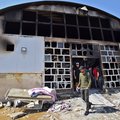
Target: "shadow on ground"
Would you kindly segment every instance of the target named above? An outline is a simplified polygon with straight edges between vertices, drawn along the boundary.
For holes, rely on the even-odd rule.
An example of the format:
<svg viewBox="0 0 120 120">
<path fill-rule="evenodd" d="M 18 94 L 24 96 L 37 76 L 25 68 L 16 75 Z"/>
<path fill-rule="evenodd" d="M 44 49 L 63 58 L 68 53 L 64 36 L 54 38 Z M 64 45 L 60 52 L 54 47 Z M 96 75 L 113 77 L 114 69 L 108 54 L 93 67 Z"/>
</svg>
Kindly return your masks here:
<svg viewBox="0 0 120 120">
<path fill-rule="evenodd" d="M 101 106 L 99 107 L 95 107 L 91 109 L 93 110 L 89 113 L 112 113 L 119 112 L 120 110 L 113 107 L 107 106 Z"/>
</svg>

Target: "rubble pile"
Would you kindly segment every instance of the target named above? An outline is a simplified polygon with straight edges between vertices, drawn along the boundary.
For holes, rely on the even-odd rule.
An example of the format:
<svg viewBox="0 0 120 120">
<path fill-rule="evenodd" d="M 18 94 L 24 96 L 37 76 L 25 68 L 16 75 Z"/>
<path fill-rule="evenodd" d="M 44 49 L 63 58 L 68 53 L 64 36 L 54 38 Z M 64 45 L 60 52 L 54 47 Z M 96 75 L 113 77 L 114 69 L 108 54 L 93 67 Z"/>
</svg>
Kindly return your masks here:
<svg viewBox="0 0 120 120">
<path fill-rule="evenodd" d="M 92 102 L 92 106 L 90 110 L 90 114 L 88 116 L 84 116 L 84 115 L 86 104 L 81 98 L 80 96 L 76 97 L 71 97 L 68 99 L 66 99 L 58 100 L 46 109 L 48 111 L 44 111 L 44 115 L 40 115 L 42 111 L 34 111 L 34 114 L 33 113 L 29 111 L 29 113 L 25 111 L 22 105 L 22 101 L 18 100 L 10 101 L 5 102 L 7 103 L 1 102 L 0 101 L 0 106 L 1 110 L 5 110 L 0 114 L 1 117 L 2 115 L 7 116 L 8 119 L 4 119 L 6 120 L 12 120 L 10 119 L 16 120 L 14 119 L 21 120 L 28 120 L 34 115 L 37 115 L 37 117 L 33 117 L 34 120 L 76 120 L 80 119 L 85 120 L 120 120 L 120 92 L 116 92 L 116 93 L 110 95 L 108 94 L 100 94 L 99 92 L 91 91 L 90 96 L 90 102 Z M 22 110 L 18 110 L 19 108 L 23 108 Z M 40 107 L 36 106 L 36 109 Z M 33 103 L 29 103 L 28 105 L 32 104 Z M 45 102 L 44 105 L 46 105 L 47 106 Z M 3 118 L 2 120 L 4 120 Z"/>
</svg>

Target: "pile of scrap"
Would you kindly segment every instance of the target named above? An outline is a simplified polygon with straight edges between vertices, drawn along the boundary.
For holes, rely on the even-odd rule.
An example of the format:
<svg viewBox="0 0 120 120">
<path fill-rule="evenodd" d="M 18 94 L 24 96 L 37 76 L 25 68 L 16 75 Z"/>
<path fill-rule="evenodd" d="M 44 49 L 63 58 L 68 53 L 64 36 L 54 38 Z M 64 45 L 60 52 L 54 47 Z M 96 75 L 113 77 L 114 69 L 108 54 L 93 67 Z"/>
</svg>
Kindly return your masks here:
<svg viewBox="0 0 120 120">
<path fill-rule="evenodd" d="M 40 109 L 38 110 L 42 109 L 44 103 L 47 102 L 51 102 L 51 103 L 55 102 L 56 98 L 57 99 L 56 95 L 56 91 L 47 87 L 42 87 L 44 88 L 34 88 L 27 90 L 29 89 L 23 89 L 13 88 L 9 90 L 8 91 L 5 96 L 5 98 L 9 101 L 14 101 L 14 106 L 17 107 L 21 104 L 21 100 L 22 102 L 26 102 L 29 104 L 25 106 L 30 109 L 30 108 L 33 109 Z"/>
<path fill-rule="evenodd" d="M 27 89 L 23 89 L 13 88 L 7 91 L 5 95 L 5 100 L 4 102 L 0 102 L 0 108 L 3 108 L 4 106 L 4 109 L 10 111 L 10 113 L 6 115 L 14 120 L 18 118 L 19 118 L 28 114 L 28 113 L 24 112 L 27 110 L 38 110 L 35 112 L 41 111 L 43 109 L 43 105 L 44 103 L 48 103 L 53 104 L 56 100 L 57 99 L 56 95 L 56 91 L 52 89 L 47 88 L 49 87 L 44 87 L 42 88 L 37 88 Z M 21 111 L 17 111 L 16 112 L 17 108 L 21 108 L 23 110 Z M 12 108 L 16 108 L 15 111 L 12 111 Z"/>
</svg>

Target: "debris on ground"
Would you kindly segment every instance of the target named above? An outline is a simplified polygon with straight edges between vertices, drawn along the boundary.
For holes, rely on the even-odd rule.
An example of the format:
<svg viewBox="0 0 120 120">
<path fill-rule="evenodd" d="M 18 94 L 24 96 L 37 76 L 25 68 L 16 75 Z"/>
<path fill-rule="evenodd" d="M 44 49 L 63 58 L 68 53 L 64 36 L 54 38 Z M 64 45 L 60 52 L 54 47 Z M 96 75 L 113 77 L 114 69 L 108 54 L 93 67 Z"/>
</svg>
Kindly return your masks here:
<svg viewBox="0 0 120 120">
<path fill-rule="evenodd" d="M 18 107 L 22 106 L 22 101 L 18 99 L 16 100 L 14 100 L 14 107 Z"/>
<path fill-rule="evenodd" d="M 120 120 L 120 91 L 115 92 L 110 94 L 100 94 L 100 92 L 96 90 L 90 90 L 90 102 L 92 102 L 92 104 L 91 108 L 89 112 L 90 112 L 88 116 L 84 116 L 84 113 L 86 108 L 86 104 L 82 99 L 80 96 L 75 96 L 72 94 L 66 95 L 66 97 L 64 93 L 63 97 L 61 93 L 60 99 L 61 98 L 63 99 L 58 100 L 54 103 L 51 105 L 50 103 L 44 102 L 43 105 L 45 107 L 44 111 L 39 111 L 33 110 L 35 111 L 29 111 L 31 110 L 27 109 L 27 112 L 24 107 L 20 105 L 21 103 L 22 102 L 17 99 L 12 102 L 10 101 L 6 102 L 6 106 L 4 102 L 0 104 L 6 107 L 0 109 L 0 120 L 11 120 L 12 117 L 12 119 L 23 120 L 66 120 L 76 120 L 80 119 L 85 120 Z M 36 103 L 31 101 L 28 105 L 30 107 L 31 107 L 35 104 L 37 105 L 34 107 L 38 108 L 40 107 L 38 101 L 36 101 Z M 65 100 L 64 97 L 64 96 L 65 96 Z M 14 102 L 14 106 L 13 104 Z"/>
<path fill-rule="evenodd" d="M 2 102 L 0 102 L 0 108 L 3 108 L 4 107 Z"/>
<path fill-rule="evenodd" d="M 71 104 L 69 102 L 65 102 L 61 101 L 62 102 L 57 102 L 51 106 L 52 107 L 48 109 L 48 112 L 58 112 L 63 111 L 61 110 L 67 111 L 71 110 Z"/>
</svg>

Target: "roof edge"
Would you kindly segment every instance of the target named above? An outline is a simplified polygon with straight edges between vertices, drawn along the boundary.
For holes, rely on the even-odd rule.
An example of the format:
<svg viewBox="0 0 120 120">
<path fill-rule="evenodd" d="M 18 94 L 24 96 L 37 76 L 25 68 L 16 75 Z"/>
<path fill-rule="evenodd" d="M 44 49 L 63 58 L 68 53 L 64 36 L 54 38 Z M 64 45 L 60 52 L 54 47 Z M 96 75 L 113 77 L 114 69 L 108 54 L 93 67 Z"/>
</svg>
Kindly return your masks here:
<svg viewBox="0 0 120 120">
<path fill-rule="evenodd" d="M 77 3 L 73 2 L 63 1 L 53 1 L 49 0 L 51 1 L 48 0 L 46 1 L 41 1 L 31 2 L 19 4 L 7 7 L 0 10 L 0 15 L 1 15 L 7 12 L 7 11 L 19 9 L 34 5 L 44 5 L 42 4 L 47 5 L 53 5 L 51 4 L 58 5 L 56 4 L 62 5 L 71 6 L 80 7 L 84 6 L 88 7 L 88 10 L 90 8 L 92 10 L 98 11 L 106 15 L 116 19 L 119 20 L 120 20 L 120 18 L 117 17 L 109 13 L 97 8 L 84 4 Z"/>
</svg>

